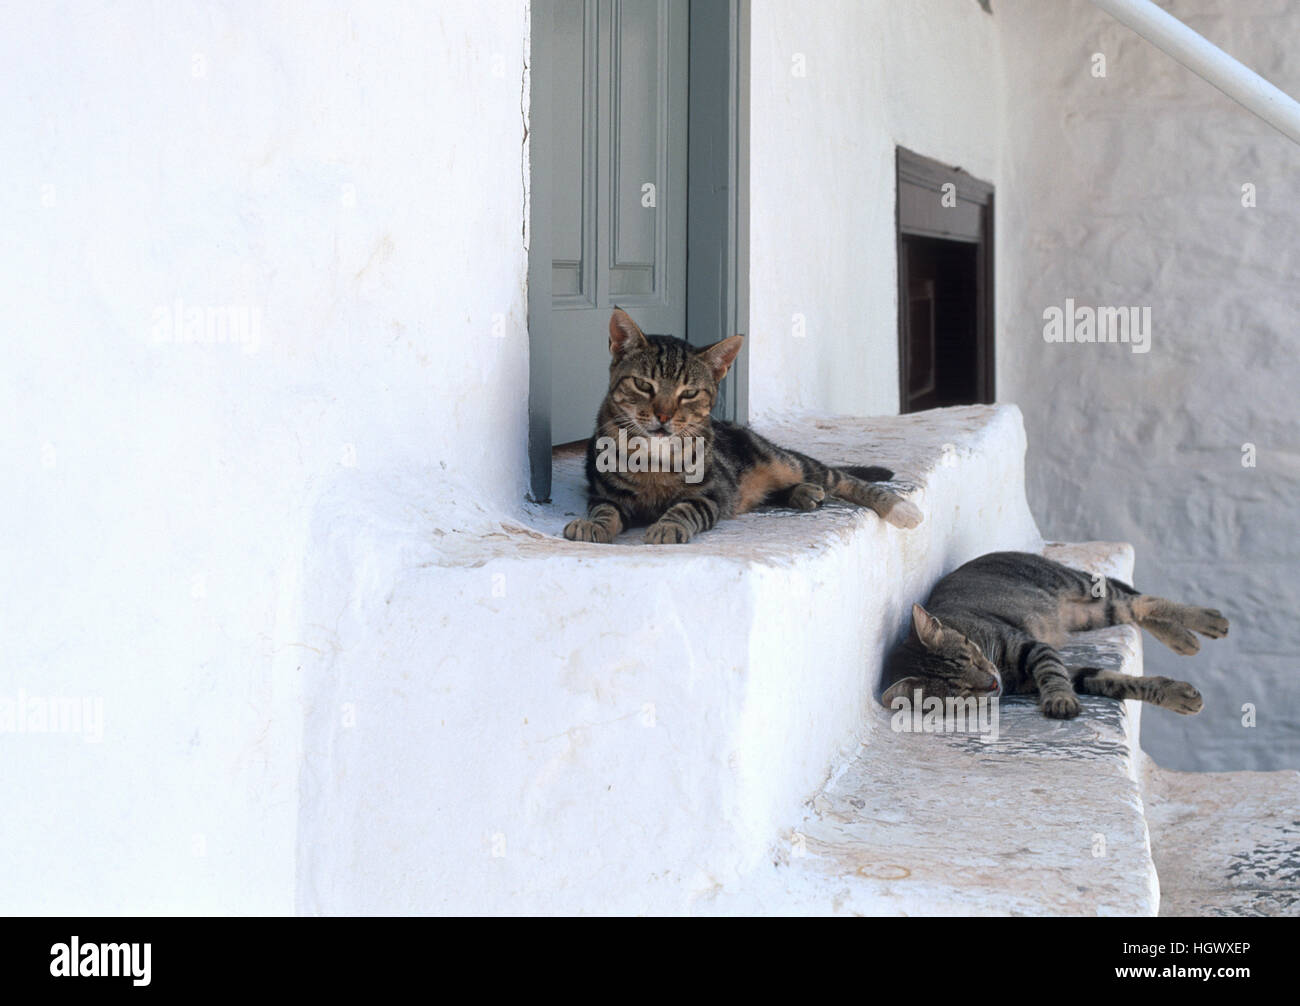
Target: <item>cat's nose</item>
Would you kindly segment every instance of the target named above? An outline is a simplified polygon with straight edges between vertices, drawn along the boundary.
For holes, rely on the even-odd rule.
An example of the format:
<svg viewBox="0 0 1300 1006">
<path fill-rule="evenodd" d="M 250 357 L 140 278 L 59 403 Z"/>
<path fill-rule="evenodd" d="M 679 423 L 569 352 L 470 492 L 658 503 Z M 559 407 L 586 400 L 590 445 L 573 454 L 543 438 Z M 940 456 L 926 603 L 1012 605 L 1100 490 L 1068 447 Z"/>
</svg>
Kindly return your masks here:
<svg viewBox="0 0 1300 1006">
<path fill-rule="evenodd" d="M 656 417 L 661 424 L 666 424 L 671 417 L 672 413 L 667 411 L 667 413 L 656 410 L 655 413 Z"/>
</svg>

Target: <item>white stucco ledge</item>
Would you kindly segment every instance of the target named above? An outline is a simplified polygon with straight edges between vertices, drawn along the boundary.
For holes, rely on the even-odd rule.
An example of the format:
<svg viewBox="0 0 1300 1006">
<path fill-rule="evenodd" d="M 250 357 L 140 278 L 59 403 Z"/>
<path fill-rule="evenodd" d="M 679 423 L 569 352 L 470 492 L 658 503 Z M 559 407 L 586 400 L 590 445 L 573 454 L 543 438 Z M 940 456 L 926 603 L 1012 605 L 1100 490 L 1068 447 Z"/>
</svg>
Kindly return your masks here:
<svg viewBox="0 0 1300 1006">
<path fill-rule="evenodd" d="M 880 729 L 874 699 L 883 654 L 905 628 L 909 605 L 958 564 L 989 550 L 1043 545 L 1024 498 L 1025 436 L 1018 408 L 1007 405 L 966 407 L 881 419 L 808 418 L 759 427 L 766 435 L 832 463 L 875 463 L 893 467 L 926 517 L 918 528 L 903 532 L 864 510 L 834 503 L 810 514 L 773 510 L 748 514 L 680 546 L 644 546 L 635 532 L 610 545 L 577 544 L 559 537 L 563 524 L 582 509 L 580 461 L 557 465 L 554 504 L 505 516 L 416 473 L 360 473 L 322 493 L 312 525 L 300 616 L 306 713 L 297 850 L 298 910 L 307 913 L 676 913 L 709 910 L 719 892 L 746 889 L 756 870 L 771 869 L 771 850 L 837 765 Z"/>
<path fill-rule="evenodd" d="M 809 803 L 803 816 L 773 849 L 770 866 L 753 873 L 744 889 L 719 893 L 705 910 L 721 913 L 918 915 L 1155 915 L 1159 904 L 1159 886 L 1150 848 L 1138 778 L 1135 703 L 1082 695 L 1081 716 L 1065 722 L 1045 718 L 1031 697 L 1013 697 L 1000 702 L 997 734 L 897 732 L 886 709 L 873 713 L 878 727 Z M 1132 626 L 1076 634 L 1062 651 L 1068 666 L 1098 666 L 1128 674 L 1141 674 L 1141 637 Z M 1048 546 L 1044 553 L 1077 568 L 1131 579 L 1134 552 L 1126 543 L 1092 543 Z"/>
<path fill-rule="evenodd" d="M 1143 789 L 1154 860 L 1161 879 L 1161 916 L 1300 916 L 1300 771 L 1198 773 L 1164 770 L 1144 755 L 1141 764 Z"/>
</svg>

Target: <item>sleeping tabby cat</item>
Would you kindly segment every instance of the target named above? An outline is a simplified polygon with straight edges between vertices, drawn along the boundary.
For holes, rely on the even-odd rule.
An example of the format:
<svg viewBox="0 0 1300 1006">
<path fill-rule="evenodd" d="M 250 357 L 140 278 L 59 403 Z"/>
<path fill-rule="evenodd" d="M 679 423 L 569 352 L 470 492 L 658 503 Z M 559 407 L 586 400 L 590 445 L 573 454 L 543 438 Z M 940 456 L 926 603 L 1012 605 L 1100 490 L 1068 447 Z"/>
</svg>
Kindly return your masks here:
<svg viewBox="0 0 1300 1006">
<path fill-rule="evenodd" d="M 720 382 L 738 354 L 743 336 L 734 336 L 698 350 L 679 338 L 645 335 L 625 312 L 615 309 L 609 325 L 610 387 L 597 415 L 596 430 L 587 452 L 588 513 L 564 527 L 567 539 L 608 543 L 625 527 L 648 524 L 643 540 L 652 544 L 683 543 L 722 520 L 746 512 L 766 502 L 813 511 L 828 495 L 869 507 L 888 522 L 903 529 L 916 526 L 923 518 L 917 507 L 887 487 L 871 484 L 893 476 L 884 468 L 830 467 L 802 454 L 779 447 L 745 427 L 710 418 Z M 621 429 L 627 436 L 651 439 L 700 438 L 703 455 L 697 482 L 682 471 L 602 471 L 597 462 L 599 437 L 617 438 Z"/>
<path fill-rule="evenodd" d="M 1134 677 L 1095 668 L 1066 668 L 1057 649 L 1070 632 L 1122 624 L 1137 624 L 1180 655 L 1196 654 L 1200 645 L 1194 633 L 1220 639 L 1228 633 L 1228 622 L 1218 610 L 1185 605 L 1142 593 L 1115 579 L 1095 577 L 1035 554 L 999 551 L 971 560 L 938 582 L 925 606 L 913 605 L 913 633 L 892 652 L 886 666 L 884 705 L 891 708 L 894 699 L 920 690 L 923 697 L 980 696 L 1037 692 L 1042 710 L 1049 718 L 1072 718 L 1081 711 L 1076 692 L 1149 702 L 1187 715 L 1201 711 L 1201 694 L 1191 684 L 1164 677 Z"/>
</svg>

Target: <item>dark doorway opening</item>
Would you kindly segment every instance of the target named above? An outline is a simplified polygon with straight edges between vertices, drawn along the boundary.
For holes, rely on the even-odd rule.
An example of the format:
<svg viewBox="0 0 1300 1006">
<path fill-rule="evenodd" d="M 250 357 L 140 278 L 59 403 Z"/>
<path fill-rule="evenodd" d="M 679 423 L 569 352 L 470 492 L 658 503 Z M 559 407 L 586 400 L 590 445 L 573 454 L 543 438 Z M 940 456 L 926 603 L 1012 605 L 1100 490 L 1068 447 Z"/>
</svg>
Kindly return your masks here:
<svg viewBox="0 0 1300 1006">
<path fill-rule="evenodd" d="M 963 172 L 899 148 L 898 155 L 898 235 L 900 414 L 951 405 L 994 402 L 992 187 Z"/>
<path fill-rule="evenodd" d="M 908 384 L 904 391 L 904 412 L 983 401 L 983 393 L 978 382 L 976 248 L 972 244 L 906 235 L 902 242 L 908 285 L 905 325 Z"/>
</svg>

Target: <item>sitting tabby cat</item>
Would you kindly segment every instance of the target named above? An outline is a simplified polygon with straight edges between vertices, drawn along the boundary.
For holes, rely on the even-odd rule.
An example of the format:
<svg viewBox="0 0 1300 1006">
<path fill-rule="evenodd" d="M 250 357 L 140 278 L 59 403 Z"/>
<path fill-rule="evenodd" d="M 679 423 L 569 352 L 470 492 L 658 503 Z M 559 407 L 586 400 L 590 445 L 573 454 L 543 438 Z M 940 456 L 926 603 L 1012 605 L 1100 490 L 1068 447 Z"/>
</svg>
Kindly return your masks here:
<svg viewBox="0 0 1300 1006">
<path fill-rule="evenodd" d="M 888 488 L 871 483 L 893 476 L 884 468 L 830 467 L 802 454 L 779 447 L 743 426 L 710 418 L 720 382 L 738 354 L 743 336 L 734 336 L 698 349 L 675 337 L 645 335 L 625 312 L 615 309 L 609 325 L 610 387 L 597 415 L 596 430 L 587 452 L 588 514 L 564 527 L 567 539 L 608 543 L 626 526 L 649 524 L 643 539 L 650 544 L 683 543 L 721 521 L 769 502 L 812 511 L 829 495 L 869 507 L 889 523 L 902 528 L 915 527 L 923 518 L 917 507 Z M 701 438 L 703 462 L 695 482 L 682 471 L 601 471 L 597 463 L 597 439 L 617 436 L 620 430 L 638 438 Z"/>
<path fill-rule="evenodd" d="M 1137 624 L 1179 654 L 1194 654 L 1200 647 L 1194 632 L 1213 638 L 1226 636 L 1229 622 L 1217 610 L 1185 605 L 1141 593 L 1118 580 L 1093 576 L 1038 555 L 1000 551 L 975 558 L 939 581 L 924 607 L 913 604 L 913 633 L 891 653 L 885 672 L 890 685 L 881 700 L 885 706 L 919 688 L 923 696 L 980 696 L 1037 692 L 1041 708 L 1048 717 L 1066 719 L 1080 713 L 1077 692 L 1150 702 L 1186 715 L 1201 711 L 1201 694 L 1189 683 L 1163 677 L 1134 677 L 1096 668 L 1066 669 L 1057 650 L 1069 632 L 1121 624 Z"/>
</svg>

